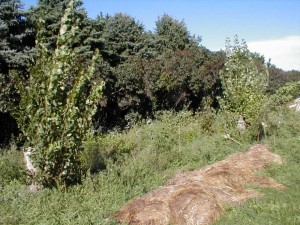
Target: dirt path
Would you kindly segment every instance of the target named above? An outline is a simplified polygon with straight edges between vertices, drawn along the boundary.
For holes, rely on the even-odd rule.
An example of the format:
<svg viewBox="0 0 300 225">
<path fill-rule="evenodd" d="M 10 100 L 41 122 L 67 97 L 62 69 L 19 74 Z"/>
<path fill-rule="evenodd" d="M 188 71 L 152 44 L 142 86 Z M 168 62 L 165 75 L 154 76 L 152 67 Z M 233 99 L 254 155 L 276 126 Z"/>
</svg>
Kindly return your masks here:
<svg viewBox="0 0 300 225">
<path fill-rule="evenodd" d="M 223 160 L 211 165 L 197 170 L 180 173 L 170 180 L 162 187 L 154 190 L 141 197 L 134 198 L 120 209 L 121 210 L 113 217 L 118 221 L 131 224 L 152 225 L 166 225 L 170 224 L 179 225 L 201 225 L 208 224 L 220 217 L 226 205 L 231 204 L 236 205 L 241 204 L 248 199 L 261 196 L 261 193 L 249 188 L 245 187 L 246 184 L 255 184 L 264 187 L 268 187 L 280 189 L 285 187 L 271 178 L 261 177 L 256 175 L 257 172 L 264 170 L 269 163 L 275 163 L 282 164 L 281 158 L 277 155 L 271 153 L 266 145 L 255 145 L 246 152 L 234 154 Z"/>
</svg>

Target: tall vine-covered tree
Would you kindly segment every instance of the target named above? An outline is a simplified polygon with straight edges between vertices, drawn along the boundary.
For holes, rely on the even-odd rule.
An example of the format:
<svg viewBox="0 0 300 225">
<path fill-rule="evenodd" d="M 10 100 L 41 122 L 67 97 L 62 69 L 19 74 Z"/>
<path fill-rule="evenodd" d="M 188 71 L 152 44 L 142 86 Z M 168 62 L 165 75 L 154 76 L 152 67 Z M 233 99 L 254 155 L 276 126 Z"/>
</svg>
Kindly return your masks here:
<svg viewBox="0 0 300 225">
<path fill-rule="evenodd" d="M 96 64 L 99 57 L 97 50 L 89 63 L 81 65 L 73 46 L 76 35 L 77 25 L 78 21 L 75 12 L 76 1 L 71 0 L 68 4 L 64 14 L 61 20 L 61 24 L 57 38 L 55 51 L 51 54 L 47 53 L 47 44 L 43 42 L 44 38 L 43 33 L 38 33 L 37 40 L 38 55 L 36 65 L 30 70 L 30 76 L 29 85 L 21 91 L 20 111 L 17 120 L 20 127 L 27 140 L 28 144 L 35 149 L 33 153 L 33 161 L 38 170 L 37 178 L 38 182 L 46 186 L 51 186 L 64 187 L 76 182 L 80 182 L 81 176 L 81 169 L 79 157 L 79 153 L 83 148 L 83 143 L 87 136 L 91 127 L 91 119 L 96 110 L 98 102 L 102 95 L 103 83 L 97 83 L 93 80 Z M 40 27 L 45 26 L 44 20 L 40 18 Z"/>
<path fill-rule="evenodd" d="M 226 58 L 225 67 L 220 77 L 221 79 L 223 90 L 223 97 L 220 102 L 221 107 L 222 109 L 231 111 L 238 114 L 244 118 L 248 124 L 251 124 L 258 116 L 261 111 L 265 98 L 265 94 L 268 84 L 269 77 L 267 67 L 263 66 L 258 67 L 257 63 L 248 49 L 246 43 L 243 41 L 240 43 L 236 35 L 232 46 L 229 38 L 226 39 Z"/>
</svg>

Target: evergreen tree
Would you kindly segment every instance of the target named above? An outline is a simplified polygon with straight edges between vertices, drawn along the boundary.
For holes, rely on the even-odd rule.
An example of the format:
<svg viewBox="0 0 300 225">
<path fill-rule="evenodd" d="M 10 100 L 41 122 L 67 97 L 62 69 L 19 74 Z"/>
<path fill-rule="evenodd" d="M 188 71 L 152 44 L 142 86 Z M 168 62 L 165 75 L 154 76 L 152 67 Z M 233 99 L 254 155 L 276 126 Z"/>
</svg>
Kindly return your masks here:
<svg viewBox="0 0 300 225">
<path fill-rule="evenodd" d="M 135 21 L 134 18 L 124 14 L 119 13 L 115 15 L 106 19 L 103 36 L 105 44 L 104 48 L 102 52 L 104 57 L 112 66 L 116 66 L 125 61 L 129 56 L 137 54 L 142 47 L 142 36 L 144 29 L 143 25 Z"/>
<path fill-rule="evenodd" d="M 164 51 L 164 49 L 175 50 L 181 50 L 190 48 L 198 45 L 199 38 L 192 37 L 188 31 L 186 26 L 184 22 L 182 20 L 181 22 L 177 20 L 166 14 L 161 17 L 160 17 L 156 23 L 156 29 L 157 47 L 162 51 Z"/>
<path fill-rule="evenodd" d="M 138 55 L 145 59 L 151 59 L 158 58 L 160 54 L 156 37 L 154 33 L 150 31 L 146 31 L 148 32 L 143 32 L 141 49 L 139 51 Z"/>
<path fill-rule="evenodd" d="M 39 18 L 43 18 L 43 22 L 45 26 L 39 28 L 39 32 L 44 38 L 43 42 L 44 42 L 49 54 L 51 54 L 54 49 L 58 47 L 56 46 L 57 40 L 57 34 L 59 31 L 61 22 L 60 19 L 63 15 L 68 3 L 71 1 L 69 0 L 39 0 L 37 7 L 31 9 L 31 16 L 30 18 L 33 24 L 38 24 Z M 76 53 L 81 55 L 82 61 L 88 60 L 92 54 L 91 47 L 86 40 L 90 37 L 90 35 L 92 28 L 92 20 L 88 19 L 87 14 L 85 9 L 81 7 L 83 5 L 82 1 L 76 1 L 75 6 L 75 14 L 78 19 L 77 24 L 78 28 L 74 37 L 73 45 Z"/>
<path fill-rule="evenodd" d="M 24 85 L 28 77 L 28 70 L 33 61 L 35 41 L 34 31 L 33 26 L 28 19 L 28 12 L 22 10 L 23 4 L 18 0 L 0 0 L 0 122 L 0 143 L 7 143 L 10 139 L 12 134 L 17 135 L 18 129 L 15 121 L 10 115 L 15 111 L 20 99 L 18 88 L 20 85 Z"/>
<path fill-rule="evenodd" d="M 18 0 L 0 0 L 0 35 L 1 39 L 0 44 L 0 61 L 1 65 L 0 69 L 0 73 L 8 74 L 9 69 L 24 69 L 26 70 L 32 61 L 28 53 L 34 46 L 35 42 L 33 28 L 32 24 L 29 24 L 27 18 L 28 12 L 22 10 L 23 4 Z"/>
<path fill-rule="evenodd" d="M 22 6 L 23 6 L 19 0 L 0 0 L 0 75 L 1 73 L 0 82 L 1 87 L 0 90 L 0 111 L 7 112 L 11 110 L 17 104 L 18 100 L 17 81 L 27 77 L 29 67 L 33 61 L 33 48 L 35 44 L 34 32 L 31 24 L 27 21 L 28 12 L 22 11 Z"/>
<path fill-rule="evenodd" d="M 88 36 L 84 41 L 85 46 L 86 45 L 89 45 L 91 48 L 91 50 L 99 49 L 103 49 L 104 47 L 104 40 L 103 36 L 106 18 L 101 14 L 94 19 L 89 19 L 89 22 L 91 27 L 90 32 Z"/>
<path fill-rule="evenodd" d="M 55 49 L 56 45 L 57 37 L 57 33 L 59 32 L 60 24 L 60 18 L 62 17 L 67 4 L 70 1 L 66 0 L 39 0 L 37 6 L 38 7 L 31 8 L 32 13 L 31 14 L 30 18 L 36 26 L 39 22 L 39 18 L 42 18 L 45 25 L 45 26 L 39 28 L 39 32 L 41 36 L 43 36 L 44 40 L 43 41 L 45 45 L 45 46 L 48 50 L 52 50 Z"/>
</svg>

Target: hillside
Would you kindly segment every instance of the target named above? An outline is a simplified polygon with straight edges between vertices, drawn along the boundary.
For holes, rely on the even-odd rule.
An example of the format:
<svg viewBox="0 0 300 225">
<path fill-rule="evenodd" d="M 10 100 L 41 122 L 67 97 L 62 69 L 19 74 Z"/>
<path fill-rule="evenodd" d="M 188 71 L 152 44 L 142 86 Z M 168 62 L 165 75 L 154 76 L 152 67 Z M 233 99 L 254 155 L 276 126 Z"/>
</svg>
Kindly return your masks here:
<svg viewBox="0 0 300 225">
<path fill-rule="evenodd" d="M 94 165 L 94 173 L 98 167 L 101 171 L 87 176 L 82 184 L 72 187 L 66 192 L 61 192 L 55 189 L 45 189 L 35 193 L 30 193 L 25 183 L 21 153 L 12 145 L 10 150 L 2 152 L 0 162 L 1 194 L 0 219 L 2 224 L 87 224 L 114 224 L 112 217 L 126 202 L 136 196 L 140 196 L 162 185 L 170 178 L 180 171 L 187 171 L 205 166 L 220 160 L 233 153 L 247 150 L 256 141 L 256 132 L 248 131 L 241 134 L 234 129 L 222 126 L 228 118 L 223 116 L 206 113 L 198 116 L 191 116 L 188 112 L 176 114 L 164 114 L 151 124 L 141 124 L 121 134 L 115 133 L 89 141 L 86 145 L 85 156 L 86 162 Z M 224 217 L 216 224 L 240 224 L 241 219 L 246 224 L 299 224 L 299 204 L 300 194 L 298 186 L 300 179 L 298 175 L 300 170 L 299 137 L 300 131 L 299 114 L 285 109 L 268 114 L 268 122 L 267 137 L 262 141 L 269 145 L 271 150 L 282 157 L 284 164 L 277 166 L 272 164 L 262 176 L 270 176 L 286 186 L 282 191 L 263 188 L 258 190 L 264 193 L 263 197 L 249 201 L 242 207 L 228 207 Z M 224 139 L 223 134 L 230 134 L 235 141 Z M 284 118 L 279 125 L 278 120 L 283 114 Z M 205 125 L 210 122 L 209 128 Z"/>
<path fill-rule="evenodd" d="M 249 50 L 246 42 L 235 35 L 233 39 L 226 38 L 224 51 L 211 51 L 200 43 L 201 38 L 191 35 L 185 23 L 165 14 L 156 21 L 155 31 L 147 31 L 141 23 L 127 14 L 101 15 L 94 19 L 88 18 L 81 1 L 71 0 L 38 1 L 37 6 L 24 11 L 20 0 L 0 1 L 0 141 L 0 224 L 118 224 L 117 220 L 133 223 L 127 216 L 134 218 L 140 213 L 133 203 L 134 212 L 124 213 L 126 219 L 116 216 L 126 203 L 160 191 L 163 184 L 170 191 L 180 180 L 176 174 L 210 173 L 204 169 L 219 165 L 222 170 L 220 176 L 211 176 L 191 191 L 197 196 L 212 189 L 207 180 L 215 181 L 220 185 L 220 190 L 207 196 L 211 197 L 227 188 L 254 193 L 262 193 L 261 197 L 250 200 L 240 207 L 225 204 L 219 199 L 213 204 L 225 214 L 215 224 L 278 224 L 299 224 L 299 171 L 300 159 L 299 148 L 300 120 L 292 101 L 300 96 L 300 71 L 284 71 L 265 61 L 264 57 Z M 241 182 L 237 189 L 230 185 L 221 184 L 235 178 Z M 270 165 L 264 161 L 269 155 L 276 162 L 283 161 L 282 165 Z M 181 224 L 182 216 L 177 217 L 166 222 Z M 266 151 L 246 151 L 254 145 Z M 233 178 L 227 173 L 234 169 L 239 172 Z M 190 186 L 197 178 L 183 181 Z M 168 210 L 177 205 L 180 209 L 181 204 L 170 204 Z M 235 166 L 226 163 L 229 156 Z M 282 189 L 269 189 L 266 184 Z"/>
</svg>

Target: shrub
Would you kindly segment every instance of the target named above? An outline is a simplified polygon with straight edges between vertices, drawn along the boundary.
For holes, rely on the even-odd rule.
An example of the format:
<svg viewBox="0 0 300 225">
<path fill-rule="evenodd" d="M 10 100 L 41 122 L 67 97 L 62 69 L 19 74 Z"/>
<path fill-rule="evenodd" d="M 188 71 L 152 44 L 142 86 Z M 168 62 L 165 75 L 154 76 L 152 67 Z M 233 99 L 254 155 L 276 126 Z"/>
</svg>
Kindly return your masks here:
<svg viewBox="0 0 300 225">
<path fill-rule="evenodd" d="M 33 155 L 34 164 L 38 167 L 38 174 L 37 178 L 39 182 L 46 186 L 51 186 L 64 187 L 73 183 L 80 182 L 81 178 L 81 169 L 79 157 L 79 152 L 83 150 L 83 143 L 90 129 L 91 123 L 91 119 L 96 110 L 96 107 L 102 94 L 103 83 L 97 84 L 93 80 L 96 62 L 99 58 L 98 51 L 95 52 L 90 65 L 80 65 L 72 46 L 73 41 L 76 30 L 76 20 L 74 12 L 74 1 L 70 1 L 61 20 L 61 25 L 57 40 L 57 47 L 55 51 L 52 55 L 48 53 L 43 42 L 43 35 L 39 33 L 38 40 L 39 56 L 35 66 L 30 70 L 30 77 L 29 86 L 21 90 L 20 112 L 16 116 L 20 128 L 27 139 L 29 145 L 35 148 Z M 40 26 L 44 22 L 40 20 Z"/>
<path fill-rule="evenodd" d="M 7 149 L 0 150 L 0 185 L 4 185 L 9 182 L 15 180 L 20 180 L 21 182 L 25 182 L 25 168 L 23 162 L 23 157 L 22 152 L 18 151 L 16 146 L 12 143 L 10 147 L 11 148 Z"/>
<path fill-rule="evenodd" d="M 106 136 L 91 137 L 86 141 L 84 146 L 84 150 L 81 154 L 81 158 L 82 168 L 85 171 L 90 171 L 90 173 L 94 173 L 104 169 L 106 169 L 107 165 L 112 162 L 116 162 L 124 154 L 130 153 L 130 151 L 134 149 L 135 145 L 134 142 L 137 140 L 131 140 L 125 137 L 126 135 L 112 132 L 112 133 L 105 135 Z"/>
<path fill-rule="evenodd" d="M 287 83 L 283 86 L 278 89 L 277 90 L 274 95 L 272 95 L 269 101 L 269 107 L 273 108 L 273 109 L 280 105 L 284 104 L 294 99 L 295 98 L 300 96 L 300 81 L 296 81 L 298 82 L 293 82 Z"/>
<path fill-rule="evenodd" d="M 226 52 L 227 60 L 225 64 L 225 68 L 222 72 L 220 77 L 222 82 L 223 92 L 223 97 L 220 101 L 221 108 L 238 114 L 244 118 L 249 125 L 254 122 L 262 111 L 262 106 L 265 101 L 265 94 L 268 83 L 268 72 L 266 66 L 259 68 L 247 47 L 246 43 L 244 41 L 240 44 L 237 35 L 234 41 L 234 47 L 230 43 L 230 39 L 226 39 Z"/>
</svg>

